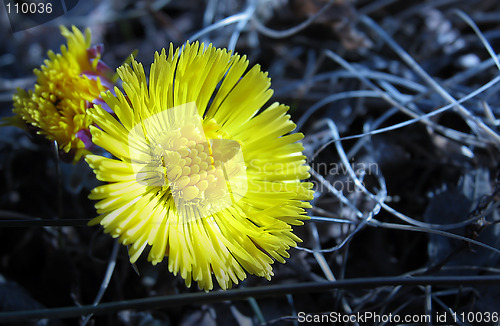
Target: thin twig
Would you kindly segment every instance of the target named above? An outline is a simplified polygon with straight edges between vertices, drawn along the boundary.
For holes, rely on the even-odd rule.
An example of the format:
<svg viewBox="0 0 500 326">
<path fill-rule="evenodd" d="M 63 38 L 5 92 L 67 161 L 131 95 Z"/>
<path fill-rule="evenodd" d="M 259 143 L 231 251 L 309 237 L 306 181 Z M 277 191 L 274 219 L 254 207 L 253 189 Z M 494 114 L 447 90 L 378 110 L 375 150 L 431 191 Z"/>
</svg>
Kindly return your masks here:
<svg viewBox="0 0 500 326">
<path fill-rule="evenodd" d="M 471 144 L 482 147 L 485 147 L 488 142 L 492 142 L 487 139 L 479 139 L 455 130 L 449 129 L 435 123 L 429 120 L 430 117 L 437 115 L 454 107 L 456 103 L 450 103 L 440 108 L 426 114 L 419 114 L 414 112 L 388 95 L 364 76 L 357 73 L 357 69 L 337 54 L 329 50 L 325 50 L 325 54 L 330 58 L 358 76 L 361 81 L 372 89 L 378 92 L 382 98 L 392 105 L 399 108 L 403 112 L 413 118 L 409 120 L 380 130 L 388 131 L 389 130 L 394 130 L 419 121 L 446 135 L 450 138 L 462 142 Z M 489 82 L 460 99 L 455 102 L 462 103 L 468 99 L 472 98 L 489 88 L 500 81 L 500 76 L 497 76 Z M 358 136 L 350 136 L 342 138 L 345 139 L 359 138 Z M 379 133 L 380 131 L 371 131 L 372 134 Z"/>
<path fill-rule="evenodd" d="M 239 13 L 226 18 L 219 21 L 218 22 L 206 27 L 205 28 L 189 37 L 188 40 L 193 41 L 197 40 L 202 36 L 213 31 L 218 29 L 238 22 L 247 18 L 247 13 L 243 12 L 245 13 Z"/>
<path fill-rule="evenodd" d="M 500 143 L 500 135 L 495 132 L 464 107 L 435 80 L 405 51 L 377 24 L 370 18 L 366 16 L 361 16 L 361 21 L 367 26 L 373 29 L 400 57 L 408 65 L 444 99 L 453 104 L 457 111 L 464 119 L 470 127 L 478 136 L 487 135 L 489 139 L 496 143 Z"/>
<path fill-rule="evenodd" d="M 97 306 L 101 300 L 106 290 L 107 289 L 115 268 L 119 249 L 120 248 L 120 244 L 118 240 L 115 240 L 104 277 L 99 290 L 93 303 L 94 306 Z M 93 315 L 92 313 L 84 318 L 80 326 L 85 326 Z"/>
<path fill-rule="evenodd" d="M 88 226 L 90 219 L 48 219 L 32 218 L 34 219 L 18 220 L 0 220 L 0 228 L 5 227 L 20 227 L 24 228 L 31 227 L 45 227 L 49 226 L 52 227 L 75 226 L 73 227 L 80 226 Z"/>
<path fill-rule="evenodd" d="M 494 62 L 497 67 L 498 70 L 500 70 L 500 62 L 498 59 L 497 55 L 478 27 L 470 17 L 461 10 L 455 8 L 454 13 L 464 20 L 474 31 L 481 41 L 485 47 L 491 58 Z"/>
<path fill-rule="evenodd" d="M 253 15 L 254 15 L 257 5 L 256 1 L 250 0 L 248 0 L 248 2 L 246 10 L 242 13 L 245 15 L 244 18 L 239 21 L 236 26 L 234 31 L 233 32 L 229 41 L 228 47 L 228 51 L 229 50 L 234 52 L 236 45 L 238 39 L 241 33 Z"/>
<path fill-rule="evenodd" d="M 410 286 L 429 285 L 443 287 L 460 285 L 465 286 L 479 285 L 500 286 L 500 275 L 462 276 L 445 276 L 403 277 L 378 277 L 346 279 L 333 281 L 296 283 L 245 288 L 223 291 L 215 291 L 207 293 L 188 293 L 111 302 L 97 305 L 89 305 L 77 307 L 66 307 L 6 312 L 0 312 L 0 322 L 23 321 L 42 318 L 55 319 L 71 318 L 92 313 L 96 315 L 105 314 L 127 309 L 150 310 L 174 306 L 190 305 L 231 300 L 244 300 L 250 297 L 260 298 L 281 296 L 285 294 L 297 294 L 323 292 L 338 289 L 365 289 L 386 286 Z"/>
<path fill-rule="evenodd" d="M 298 25 L 283 31 L 279 31 L 271 29 L 265 26 L 255 17 L 252 18 L 252 24 L 256 27 L 257 31 L 268 37 L 277 39 L 281 38 L 285 38 L 293 35 L 301 31 L 306 28 L 315 20 L 325 12 L 335 1 L 329 0 L 319 11 L 302 23 Z"/>
</svg>

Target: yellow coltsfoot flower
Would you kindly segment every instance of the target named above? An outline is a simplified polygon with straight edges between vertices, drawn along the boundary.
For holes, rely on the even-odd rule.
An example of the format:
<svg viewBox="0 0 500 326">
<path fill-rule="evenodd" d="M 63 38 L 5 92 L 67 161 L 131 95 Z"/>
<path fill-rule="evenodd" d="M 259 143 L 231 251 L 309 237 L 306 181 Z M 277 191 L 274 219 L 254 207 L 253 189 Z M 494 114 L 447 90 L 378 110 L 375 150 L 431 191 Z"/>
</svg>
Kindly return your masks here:
<svg viewBox="0 0 500 326">
<path fill-rule="evenodd" d="M 143 66 L 135 60 L 117 69 L 123 83 L 124 94 L 115 87 L 115 93 L 108 92 L 102 98 L 117 116 L 112 115 L 100 106 L 88 110 L 97 127 L 90 126 L 93 142 L 113 154 L 115 158 L 88 154 L 86 159 L 99 180 L 107 183 L 92 190 L 90 198 L 98 201 L 95 206 L 99 215 L 90 224 L 101 224 L 105 231 L 129 247 L 130 260 L 133 264 L 148 246 L 148 259 L 155 265 L 167 257 L 170 272 L 182 275 L 188 287 L 194 279 L 203 290 L 213 289 L 213 275 L 223 290 L 246 278 L 246 272 L 270 279 L 273 274 L 271 264 L 276 260 L 283 263 L 288 256 L 287 250 L 301 241 L 293 232 L 291 225 L 301 225 L 312 196 L 311 184 L 301 181 L 309 176 L 302 145 L 298 142 L 304 137 L 301 133 L 289 134 L 296 127 L 287 114 L 288 107 L 276 102 L 258 113 L 271 96 L 270 80 L 258 65 L 247 71 L 247 58 L 210 46 L 186 43 L 181 51 L 170 46 L 169 52 L 156 53 L 147 81 Z"/>
<path fill-rule="evenodd" d="M 91 47 L 91 37 L 89 28 L 85 31 L 85 35 L 73 25 L 72 31 L 61 25 L 61 33 L 67 40 L 67 47 L 62 44 L 60 55 L 49 50 L 48 58 L 40 68 L 34 70 L 37 79 L 33 90 L 18 89 L 13 98 L 15 116 L 9 119 L 11 124 L 22 127 L 26 123 L 34 128 L 38 134 L 42 134 L 52 141 L 57 141 L 60 150 L 64 153 L 77 160 L 91 147 L 89 125 L 93 122 L 87 114 L 87 109 L 100 101 L 99 95 L 102 91 L 112 88 L 111 78 L 112 72 L 100 59 L 102 46 Z"/>
</svg>

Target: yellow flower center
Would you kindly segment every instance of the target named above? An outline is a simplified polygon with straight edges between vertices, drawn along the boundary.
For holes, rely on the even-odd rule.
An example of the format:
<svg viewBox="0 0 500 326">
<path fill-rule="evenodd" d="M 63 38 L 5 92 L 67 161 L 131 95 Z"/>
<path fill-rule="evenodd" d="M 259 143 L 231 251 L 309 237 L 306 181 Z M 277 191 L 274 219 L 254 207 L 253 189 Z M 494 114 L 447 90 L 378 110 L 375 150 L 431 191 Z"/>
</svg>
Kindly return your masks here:
<svg viewBox="0 0 500 326">
<path fill-rule="evenodd" d="M 225 134 L 220 132 L 218 124 L 214 121 L 208 121 L 203 124 L 199 116 L 186 115 L 175 112 L 178 108 L 172 108 L 148 118 L 136 126 L 130 139 L 137 139 L 138 135 L 143 137 L 149 148 L 149 154 L 145 155 L 139 147 L 131 145 L 131 156 L 132 160 L 141 164 L 141 170 L 137 172 L 137 180 L 149 186 L 162 188 L 157 193 L 163 195 L 167 194 L 172 196 L 178 214 L 183 222 L 212 215 L 230 206 L 240 200 L 245 194 L 248 188 L 246 174 L 246 168 L 240 145 L 237 141 L 222 138 Z M 160 130 L 156 127 L 152 130 L 152 122 L 166 121 Z"/>
<path fill-rule="evenodd" d="M 157 153 L 161 155 L 161 161 L 165 169 L 165 180 L 169 183 L 170 189 L 174 197 L 177 196 L 182 199 L 183 204 L 188 205 L 202 205 L 208 201 L 224 197 L 228 192 L 223 169 L 215 164 L 212 147 L 203 134 L 192 124 L 187 124 L 178 130 L 169 132 L 165 136 L 157 146 Z"/>
</svg>

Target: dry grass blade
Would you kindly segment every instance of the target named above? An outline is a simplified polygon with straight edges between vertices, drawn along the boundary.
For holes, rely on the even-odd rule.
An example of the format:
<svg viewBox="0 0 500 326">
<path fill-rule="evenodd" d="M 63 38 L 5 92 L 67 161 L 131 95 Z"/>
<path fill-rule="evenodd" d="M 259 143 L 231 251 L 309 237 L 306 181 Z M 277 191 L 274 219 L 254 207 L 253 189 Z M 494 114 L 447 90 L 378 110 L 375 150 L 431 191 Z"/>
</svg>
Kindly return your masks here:
<svg viewBox="0 0 500 326">
<path fill-rule="evenodd" d="M 53 323 L 128 325 L 301 325 L 303 316 L 326 318 L 331 311 L 348 316 L 369 313 L 381 316 L 428 316 L 432 318 L 416 324 L 473 324 L 466 313 L 477 316 L 496 311 L 500 291 L 500 83 L 499 29 L 500 5 L 497 1 L 447 0 L 420 2 L 389 0 L 368 1 L 328 0 L 196 0 L 111 1 L 82 1 L 64 16 L 28 30 L 12 33 L 7 15 L 0 15 L 0 105 L 2 116 L 11 116 L 13 95 L 17 88 L 31 89 L 35 81 L 32 68 L 40 67 L 49 49 L 58 52 L 63 41 L 57 30 L 59 24 L 91 28 L 95 41 L 104 44 L 103 60 L 114 70 L 132 54 L 148 68 L 153 53 L 172 42 L 175 47 L 197 40 L 247 56 L 251 66 L 258 63 L 271 79 L 274 93 L 267 105 L 275 101 L 288 105 L 292 120 L 297 123 L 294 133 L 304 133 L 303 146 L 315 192 L 305 225 L 294 227 L 294 232 L 304 241 L 290 251 L 285 264 L 274 263 L 271 282 L 251 275 L 234 290 L 204 292 L 185 286 L 183 279 L 168 272 L 168 261 L 153 266 L 144 258 L 131 266 L 128 255 L 103 231 L 88 226 L 88 221 L 98 214 L 87 193 L 100 183 L 86 163 L 75 165 L 54 158 L 54 145 L 33 133 L 11 127 L 0 127 L 0 287 L 0 323 L 54 320 Z M 225 98 L 236 106 L 245 99 Z M 389 325 L 390 321 L 376 320 L 373 325 Z M 187 90 L 174 87 L 177 93 L 188 94 Z M 364 324 L 356 320 L 338 324 Z M 441 322 L 436 319 L 443 314 L 447 319 Z M 269 228 L 268 233 L 281 231 Z"/>
</svg>

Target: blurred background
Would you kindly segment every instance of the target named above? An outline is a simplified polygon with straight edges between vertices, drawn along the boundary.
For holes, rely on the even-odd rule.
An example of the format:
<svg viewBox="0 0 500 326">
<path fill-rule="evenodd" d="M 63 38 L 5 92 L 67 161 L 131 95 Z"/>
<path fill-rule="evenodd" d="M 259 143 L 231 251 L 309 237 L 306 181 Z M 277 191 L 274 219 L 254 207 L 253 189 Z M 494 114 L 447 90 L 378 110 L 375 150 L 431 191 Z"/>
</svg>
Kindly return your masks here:
<svg viewBox="0 0 500 326">
<path fill-rule="evenodd" d="M 197 40 L 234 50 L 269 72 L 275 93 L 272 100 L 287 104 L 298 131 L 305 133 L 304 144 L 316 190 L 309 221 L 294 230 L 305 241 L 291 252 L 286 264 L 274 264 L 275 276 L 270 282 L 250 275 L 239 287 L 261 289 L 275 285 L 288 285 L 290 290 L 243 300 L 227 298 L 210 303 L 186 303 L 149 310 L 132 306 L 92 317 L 87 324 L 108 325 L 298 325 L 298 312 L 325 314 L 334 311 L 346 314 L 367 311 L 380 314 L 429 315 L 446 312 L 451 320 L 451 312 L 499 312 L 500 286 L 463 284 L 423 286 L 398 286 L 399 277 L 432 276 L 477 278 L 500 274 L 499 199 L 499 63 L 495 51 L 500 49 L 500 2 L 493 0 L 404 1 L 400 0 L 223 0 L 91 1 L 67 2 L 68 12 L 53 20 L 25 30 L 13 31 L 4 5 L 0 9 L 0 117 L 12 116 L 12 96 L 17 88 L 31 89 L 35 81 L 33 70 L 46 60 L 48 49 L 57 53 L 65 42 L 58 25 L 92 29 L 92 44 L 104 44 L 103 60 L 114 70 L 135 50 L 137 60 L 149 67 L 155 51 Z M 0 132 L 0 311 L 19 311 L 93 304 L 111 261 L 114 241 L 98 227 L 86 227 L 84 222 L 97 215 L 87 195 L 98 183 L 85 162 L 73 164 L 60 161 L 49 142 L 13 127 L 1 127 Z M 169 273 L 165 261 L 153 268 L 145 259 L 131 267 L 125 247 L 119 247 L 114 271 L 101 303 L 200 292 L 196 287 L 186 288 L 182 279 Z M 385 277 L 395 283 L 385 286 L 360 286 L 354 289 L 293 294 L 294 284 L 358 278 L 368 280 L 373 277 Z M 34 325 L 72 325 L 82 323 L 84 316 L 61 319 L 49 314 L 50 319 L 25 322 Z M 29 225 L 35 219 L 68 221 L 63 227 Z M 462 317 L 459 325 L 492 324 Z M 25 225 L 13 227 L 3 221 L 24 220 Z"/>
</svg>

